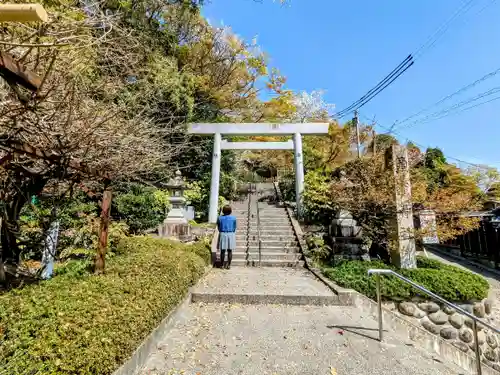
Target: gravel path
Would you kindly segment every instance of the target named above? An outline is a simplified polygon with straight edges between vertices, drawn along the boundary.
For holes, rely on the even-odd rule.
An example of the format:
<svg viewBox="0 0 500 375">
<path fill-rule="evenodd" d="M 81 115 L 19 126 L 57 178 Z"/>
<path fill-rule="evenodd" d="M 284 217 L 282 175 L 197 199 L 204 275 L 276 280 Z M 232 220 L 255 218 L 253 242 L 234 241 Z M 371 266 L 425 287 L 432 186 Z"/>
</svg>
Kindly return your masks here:
<svg viewBox="0 0 500 375">
<path fill-rule="evenodd" d="M 387 340 L 382 344 L 372 338 L 376 336 L 376 321 L 371 317 L 365 316 L 357 309 L 349 307 L 330 306 L 324 307 L 268 305 L 202 304 L 190 304 L 184 311 L 173 328 L 160 344 L 157 351 L 151 355 L 140 375 L 175 375 L 179 374 L 194 375 L 237 375 L 320 375 L 408 375 L 452 375 L 462 374 L 461 370 L 445 366 L 435 358 L 387 334 Z"/>
</svg>

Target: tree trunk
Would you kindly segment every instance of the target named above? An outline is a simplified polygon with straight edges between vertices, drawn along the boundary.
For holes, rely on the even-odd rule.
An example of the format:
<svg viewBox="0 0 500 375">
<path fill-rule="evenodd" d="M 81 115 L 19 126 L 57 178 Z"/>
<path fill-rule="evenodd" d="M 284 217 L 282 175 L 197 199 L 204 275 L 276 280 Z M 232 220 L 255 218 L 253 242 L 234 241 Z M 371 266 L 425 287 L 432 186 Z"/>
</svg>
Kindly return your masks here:
<svg viewBox="0 0 500 375">
<path fill-rule="evenodd" d="M 101 209 L 101 217 L 99 238 L 99 242 L 94 266 L 95 270 L 95 273 L 99 274 L 104 273 L 105 265 L 105 257 L 107 249 L 108 237 L 109 218 L 111 206 L 112 193 L 110 188 L 106 188 L 103 195 Z"/>
<path fill-rule="evenodd" d="M 31 195 L 41 192 L 49 179 L 42 176 L 36 176 L 23 183 L 17 183 L 19 190 L 18 192 L 10 196 L 8 200 L 3 203 L 3 212 L 0 213 L 2 219 L 2 223 L 0 231 L 2 249 L 0 255 L 0 260 L 4 263 L 8 260 L 15 263 L 19 262 L 20 250 L 17 242 L 17 238 L 19 231 L 19 220 L 21 210 L 28 200 Z"/>
<path fill-rule="evenodd" d="M 3 246 L 2 248 L 0 244 L 0 285 L 6 285 L 6 277 L 3 260 L 3 250 L 2 252 Z M 1 216 L 0 219 L 0 241 L 3 236 L 2 235 L 2 225 L 3 221 Z"/>
<path fill-rule="evenodd" d="M 20 250 L 17 241 L 17 237 L 19 230 L 19 222 L 18 224 L 21 209 L 26 202 L 25 194 L 17 194 L 12 201 L 5 204 L 5 210 L 3 213 L 1 231 L 2 261 L 8 260 L 7 259 L 13 262 L 18 262 L 20 253 Z"/>
</svg>

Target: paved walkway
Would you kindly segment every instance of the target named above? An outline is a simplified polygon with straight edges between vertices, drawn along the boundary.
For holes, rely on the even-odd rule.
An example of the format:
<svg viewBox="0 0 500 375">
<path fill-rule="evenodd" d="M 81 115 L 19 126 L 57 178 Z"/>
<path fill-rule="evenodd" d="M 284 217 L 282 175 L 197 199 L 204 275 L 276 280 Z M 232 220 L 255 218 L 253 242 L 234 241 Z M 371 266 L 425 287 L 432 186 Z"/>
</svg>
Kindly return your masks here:
<svg viewBox="0 0 500 375">
<path fill-rule="evenodd" d="M 380 343 L 376 340 L 377 326 L 375 319 L 362 313 L 360 309 L 351 307 L 298 305 L 219 303 L 200 303 L 191 304 L 182 310 L 173 328 L 162 340 L 155 353 L 151 354 L 140 375 L 173 375 L 177 374 L 226 375 L 321 375 L 408 375 L 452 375 L 462 374 L 461 370 L 446 366 L 430 355 L 421 351 L 390 333 L 386 333 L 386 342 Z M 228 296 L 255 293 L 257 288 L 259 294 L 298 296 L 299 292 L 312 297 L 325 296 L 335 297 L 323 284 L 312 278 L 303 270 L 294 271 L 278 269 L 234 268 L 230 271 L 213 270 L 197 289 L 199 293 Z"/>
</svg>

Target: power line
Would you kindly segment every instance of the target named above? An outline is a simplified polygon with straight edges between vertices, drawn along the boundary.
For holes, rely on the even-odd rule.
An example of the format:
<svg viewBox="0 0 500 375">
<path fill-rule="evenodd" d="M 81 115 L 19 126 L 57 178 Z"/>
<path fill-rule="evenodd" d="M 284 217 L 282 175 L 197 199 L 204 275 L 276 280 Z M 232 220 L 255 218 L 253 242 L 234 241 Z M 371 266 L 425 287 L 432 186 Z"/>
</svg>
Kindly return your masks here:
<svg viewBox="0 0 500 375">
<path fill-rule="evenodd" d="M 420 58 L 423 54 L 432 48 L 436 43 L 446 32 L 455 19 L 468 12 L 472 8 L 474 0 L 469 0 L 466 2 L 456 10 L 450 18 L 437 28 L 435 32 L 429 36 L 425 42 L 413 53 L 416 59 Z"/>
<path fill-rule="evenodd" d="M 432 34 L 428 37 L 424 43 L 417 49 L 415 53 L 411 54 L 373 88 L 366 93 L 366 94 L 346 108 L 334 114 L 334 117 L 341 118 L 349 114 L 362 107 L 378 95 L 414 64 L 417 58 L 419 58 L 427 51 L 435 45 L 438 40 L 447 31 L 454 20 L 466 13 L 471 9 L 475 0 L 468 0 L 443 24 Z"/>
<path fill-rule="evenodd" d="M 430 146 L 426 146 L 419 143 L 406 137 L 400 133 L 389 127 L 383 125 L 378 122 L 375 123 L 375 124 L 388 131 L 388 134 L 394 134 L 399 136 L 403 138 L 406 142 L 411 143 L 417 146 L 422 149 L 426 149 L 431 148 Z M 482 169 L 485 169 L 485 166 L 465 161 L 458 158 L 453 157 L 449 155 L 445 155 L 446 158 L 449 159 L 462 163 Z M 369 121 L 373 121 L 371 119 L 366 116 L 361 114 L 362 117 Z"/>
<path fill-rule="evenodd" d="M 468 104 L 476 101 L 485 97 L 490 96 L 496 94 L 500 92 L 500 87 L 496 87 L 473 97 L 460 102 L 453 105 L 447 108 L 430 114 L 420 119 L 414 121 L 404 126 L 405 128 L 409 128 L 417 124 L 424 123 L 437 120 L 448 116 L 458 109 Z"/>
<path fill-rule="evenodd" d="M 473 6 L 472 2 L 476 0 L 472 0 L 463 4 L 451 18 L 449 21 L 445 22 L 445 25 L 443 25 L 434 33 L 438 35 L 438 30 L 442 28 L 442 32 L 436 37 L 432 43 L 428 44 L 428 46 L 424 48 L 424 45 L 419 48 L 416 53 L 412 53 L 417 61 L 422 55 L 433 47 L 441 36 L 446 32 L 453 21 L 455 19 L 462 14 L 464 14 L 471 10 Z M 473 18 L 478 16 L 485 10 L 490 6 L 498 0 L 490 0 L 487 4 L 476 13 L 465 21 L 465 24 Z"/>
<path fill-rule="evenodd" d="M 495 76 L 500 72 L 500 68 L 488 73 L 482 77 L 471 83 L 448 95 L 441 99 L 437 102 L 413 114 L 402 120 L 395 123 L 396 128 L 401 127 L 401 124 L 403 124 L 409 120 L 416 117 L 432 108 L 437 106 L 442 103 L 450 99 L 455 96 L 460 94 L 476 86 L 480 83 L 486 80 Z"/>
<path fill-rule="evenodd" d="M 382 86 L 386 83 L 402 70 L 406 66 L 412 61 L 412 56 L 408 55 L 405 60 L 404 60 L 378 83 L 364 95 L 359 99 L 346 108 L 336 113 L 335 116 L 339 117 L 339 118 L 344 116 L 354 110 L 357 105 L 369 97 Z"/>
<path fill-rule="evenodd" d="M 435 118 L 431 120 L 420 122 L 423 123 L 428 123 L 434 121 L 436 121 L 449 116 L 458 114 L 463 112 L 477 107 L 483 105 L 500 99 L 500 96 L 491 99 L 484 102 L 479 103 L 472 106 L 467 107 L 459 111 L 456 111 L 450 114 L 446 114 L 439 117 Z"/>
<path fill-rule="evenodd" d="M 408 65 L 402 70 L 398 72 L 396 76 L 392 77 L 392 79 L 391 79 L 382 86 L 377 89 L 372 95 L 361 102 L 357 105 L 354 109 L 344 113 L 341 117 L 353 112 L 356 110 L 361 108 L 370 101 L 382 91 L 390 85 L 400 76 L 410 68 L 414 63 L 414 61 L 410 61 L 412 62 Z"/>
</svg>

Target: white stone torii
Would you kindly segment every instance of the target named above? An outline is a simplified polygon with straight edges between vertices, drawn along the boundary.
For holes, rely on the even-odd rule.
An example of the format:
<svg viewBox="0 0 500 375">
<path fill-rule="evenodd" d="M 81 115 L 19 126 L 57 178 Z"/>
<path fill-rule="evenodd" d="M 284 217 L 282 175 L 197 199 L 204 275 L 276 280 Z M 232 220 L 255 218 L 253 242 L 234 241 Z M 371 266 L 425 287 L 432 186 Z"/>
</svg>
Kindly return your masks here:
<svg viewBox="0 0 500 375">
<path fill-rule="evenodd" d="M 189 125 L 188 133 L 202 135 L 212 135 L 214 136 L 209 214 L 209 223 L 216 223 L 217 219 L 218 200 L 219 194 L 221 151 L 223 149 L 246 149 L 281 150 L 294 149 L 295 184 L 296 192 L 297 213 L 300 217 L 302 210 L 302 195 L 304 188 L 304 174 L 302 150 L 302 134 L 307 135 L 321 135 L 328 134 L 329 123 L 197 123 Z M 249 136 L 276 136 L 293 135 L 293 141 L 281 142 L 234 142 L 222 141 L 222 134 L 227 135 L 240 136 L 244 135 Z"/>
</svg>

